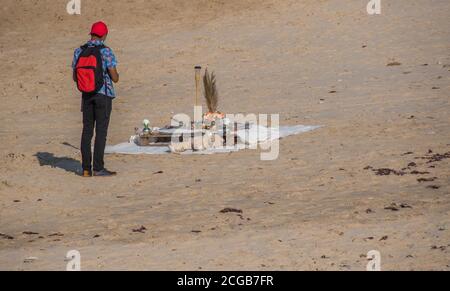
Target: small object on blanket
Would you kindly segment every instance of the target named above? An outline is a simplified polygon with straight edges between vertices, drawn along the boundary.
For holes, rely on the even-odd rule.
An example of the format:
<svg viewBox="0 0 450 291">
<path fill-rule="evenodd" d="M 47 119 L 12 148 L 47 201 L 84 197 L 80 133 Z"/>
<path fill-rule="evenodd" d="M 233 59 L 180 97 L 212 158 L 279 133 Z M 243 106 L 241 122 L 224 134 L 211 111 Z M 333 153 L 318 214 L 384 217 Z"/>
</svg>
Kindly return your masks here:
<svg viewBox="0 0 450 291">
<path fill-rule="evenodd" d="M 223 138 L 219 135 L 209 130 L 205 130 L 201 136 L 197 136 L 192 139 L 187 139 L 186 141 L 174 142 L 170 143 L 169 147 L 171 152 L 176 153 L 181 153 L 187 151 L 202 151 L 210 149 L 218 148 L 223 146 Z"/>
<path fill-rule="evenodd" d="M 150 121 L 147 119 L 143 119 L 143 124 L 144 128 L 143 129 L 135 128 L 135 131 L 136 135 L 130 138 L 130 142 L 133 142 L 140 146 L 148 146 L 152 143 L 156 143 L 157 139 L 154 135 L 155 131 L 150 128 Z"/>
<path fill-rule="evenodd" d="M 149 136 L 151 134 L 151 130 L 149 126 L 150 124 L 150 123 L 148 119 L 144 119 L 143 123 L 144 127 L 143 132 L 142 130 L 142 135 Z"/>
</svg>

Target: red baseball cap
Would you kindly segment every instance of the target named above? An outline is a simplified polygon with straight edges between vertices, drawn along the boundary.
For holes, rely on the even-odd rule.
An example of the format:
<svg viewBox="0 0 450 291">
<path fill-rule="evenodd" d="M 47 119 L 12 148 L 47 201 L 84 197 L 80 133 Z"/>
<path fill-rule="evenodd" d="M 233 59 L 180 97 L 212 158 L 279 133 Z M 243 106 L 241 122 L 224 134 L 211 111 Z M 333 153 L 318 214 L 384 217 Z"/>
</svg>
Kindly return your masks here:
<svg viewBox="0 0 450 291">
<path fill-rule="evenodd" d="M 100 21 L 98 22 L 97 22 L 92 25 L 91 32 L 90 34 L 92 35 L 92 34 L 96 35 L 100 37 L 104 37 L 103 36 L 108 34 L 108 28 L 106 24 L 104 22 Z"/>
</svg>

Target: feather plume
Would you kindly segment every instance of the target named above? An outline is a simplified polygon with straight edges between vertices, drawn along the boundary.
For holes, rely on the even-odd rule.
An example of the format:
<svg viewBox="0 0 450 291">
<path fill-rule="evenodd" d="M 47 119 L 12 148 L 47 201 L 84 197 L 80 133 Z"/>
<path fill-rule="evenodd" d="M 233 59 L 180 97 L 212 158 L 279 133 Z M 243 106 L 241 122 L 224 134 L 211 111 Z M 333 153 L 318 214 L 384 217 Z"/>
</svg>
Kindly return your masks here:
<svg viewBox="0 0 450 291">
<path fill-rule="evenodd" d="M 207 69 L 206 68 L 205 74 L 203 78 L 204 88 L 204 94 L 209 112 L 213 113 L 217 112 L 218 106 L 218 91 L 216 85 L 216 78 L 214 73 L 213 71 L 210 75 L 209 73 Z"/>
</svg>

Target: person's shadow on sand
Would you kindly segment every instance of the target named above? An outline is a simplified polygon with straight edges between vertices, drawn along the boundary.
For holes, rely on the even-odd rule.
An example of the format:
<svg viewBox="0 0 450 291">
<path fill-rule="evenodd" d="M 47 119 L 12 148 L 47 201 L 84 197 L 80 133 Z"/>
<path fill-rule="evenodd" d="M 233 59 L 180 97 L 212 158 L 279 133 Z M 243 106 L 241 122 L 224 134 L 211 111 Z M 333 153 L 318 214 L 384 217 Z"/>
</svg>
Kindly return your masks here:
<svg viewBox="0 0 450 291">
<path fill-rule="evenodd" d="M 36 156 L 40 164 L 40 166 L 50 166 L 53 168 L 59 168 L 64 170 L 70 172 L 74 173 L 78 175 L 81 175 L 82 167 L 80 162 L 79 161 L 72 158 L 66 157 L 55 157 L 53 153 L 43 152 L 39 152 L 34 156 Z"/>
</svg>

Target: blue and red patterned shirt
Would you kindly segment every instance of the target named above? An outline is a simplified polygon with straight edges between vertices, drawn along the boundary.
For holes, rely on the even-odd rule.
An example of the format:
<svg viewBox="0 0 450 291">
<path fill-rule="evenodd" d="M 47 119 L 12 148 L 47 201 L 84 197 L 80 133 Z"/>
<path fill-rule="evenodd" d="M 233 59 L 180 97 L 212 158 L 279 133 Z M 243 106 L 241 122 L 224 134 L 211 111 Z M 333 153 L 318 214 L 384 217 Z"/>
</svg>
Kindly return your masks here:
<svg viewBox="0 0 450 291">
<path fill-rule="evenodd" d="M 117 66 L 117 60 L 111 48 L 107 47 L 101 49 L 102 63 L 104 73 L 105 83 L 104 85 L 97 93 L 109 96 L 107 97 L 115 98 L 115 92 L 112 80 L 108 72 L 108 68 L 113 68 Z M 73 70 L 83 49 L 77 48 L 74 53 L 72 65 Z M 87 42 L 88 45 L 97 46 L 104 45 L 104 42 L 100 40 L 91 40 Z"/>
</svg>

